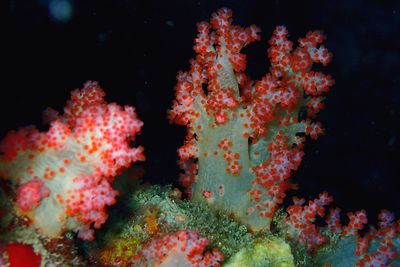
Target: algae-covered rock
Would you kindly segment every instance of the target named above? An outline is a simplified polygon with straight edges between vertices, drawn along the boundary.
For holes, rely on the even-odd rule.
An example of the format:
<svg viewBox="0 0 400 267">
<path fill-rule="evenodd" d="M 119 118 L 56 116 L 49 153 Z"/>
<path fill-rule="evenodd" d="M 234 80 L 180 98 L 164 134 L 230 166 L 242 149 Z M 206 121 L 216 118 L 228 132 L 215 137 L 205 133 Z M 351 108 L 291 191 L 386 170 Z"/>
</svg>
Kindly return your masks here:
<svg viewBox="0 0 400 267">
<path fill-rule="evenodd" d="M 254 243 L 254 245 L 249 248 L 244 248 L 230 258 L 227 263 L 222 266 L 226 267 L 239 267 L 243 266 L 262 267 L 295 267 L 294 259 L 289 245 L 282 240 L 278 238 L 273 237 L 269 237 L 268 239 Z"/>
</svg>

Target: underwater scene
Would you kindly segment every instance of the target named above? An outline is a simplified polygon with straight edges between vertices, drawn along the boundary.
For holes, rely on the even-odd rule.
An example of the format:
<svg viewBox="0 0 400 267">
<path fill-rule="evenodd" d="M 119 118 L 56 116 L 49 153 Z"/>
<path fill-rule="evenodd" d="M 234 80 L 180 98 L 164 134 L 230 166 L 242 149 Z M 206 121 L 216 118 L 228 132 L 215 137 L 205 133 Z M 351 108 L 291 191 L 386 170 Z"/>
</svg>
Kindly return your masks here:
<svg viewBox="0 0 400 267">
<path fill-rule="evenodd" d="M 305 1 L 273 0 L 239 0 L 211 1 L 201 0 L 145 1 L 123 0 L 5 0 L 3 19 L 1 68 L 0 181 L 0 267 L 113 266 L 176 267 L 354 267 L 400 266 L 400 36 L 400 2 L 371 0 Z"/>
</svg>

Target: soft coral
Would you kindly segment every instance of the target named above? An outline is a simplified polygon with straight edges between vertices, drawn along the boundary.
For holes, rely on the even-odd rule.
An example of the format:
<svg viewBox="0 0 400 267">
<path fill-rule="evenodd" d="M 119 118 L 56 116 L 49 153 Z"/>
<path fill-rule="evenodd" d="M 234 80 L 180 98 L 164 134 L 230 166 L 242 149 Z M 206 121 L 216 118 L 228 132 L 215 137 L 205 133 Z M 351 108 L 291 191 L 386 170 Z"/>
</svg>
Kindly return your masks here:
<svg viewBox="0 0 400 267">
<path fill-rule="evenodd" d="M 0 144 L 0 173 L 3 178 L 10 180 L 17 189 L 18 200 L 17 205 L 20 214 L 29 218 L 42 234 L 51 237 L 56 237 L 66 230 L 79 230 L 79 237 L 86 239 L 93 239 L 92 223 L 96 229 L 104 223 L 108 216 L 105 210 L 105 206 L 115 204 L 115 196 L 119 193 L 110 186 L 114 177 L 133 162 L 144 159 L 142 147 L 135 148 L 130 145 L 143 124 L 137 117 L 134 108 L 127 106 L 121 107 L 114 103 L 108 104 L 103 100 L 104 92 L 96 82 L 87 82 L 82 90 L 77 89 L 73 91 L 65 109 L 65 113 L 61 116 L 47 109 L 47 118 L 52 118 L 48 132 L 40 132 L 33 127 L 22 128 L 17 131 L 11 131 Z"/>
</svg>

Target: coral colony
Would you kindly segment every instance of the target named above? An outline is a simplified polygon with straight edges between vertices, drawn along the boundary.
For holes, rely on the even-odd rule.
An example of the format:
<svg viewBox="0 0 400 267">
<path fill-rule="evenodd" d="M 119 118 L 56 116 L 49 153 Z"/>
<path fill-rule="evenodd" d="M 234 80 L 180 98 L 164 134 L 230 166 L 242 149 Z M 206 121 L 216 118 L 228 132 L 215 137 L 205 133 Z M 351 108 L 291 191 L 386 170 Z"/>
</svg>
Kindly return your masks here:
<svg viewBox="0 0 400 267">
<path fill-rule="evenodd" d="M 95 228 L 100 228 L 107 218 L 107 214 L 104 210 L 105 206 L 114 204 L 118 192 L 111 187 L 111 183 L 122 167 L 128 167 L 131 162 L 144 159 L 141 148 L 129 148 L 129 140 L 133 139 L 142 126 L 142 122 L 138 119 L 132 107 L 121 107 L 115 104 L 107 104 L 103 99 L 104 92 L 98 87 L 97 83 L 88 82 L 83 89 L 73 91 L 62 116 L 54 114 L 54 118 L 51 122 L 48 132 L 42 133 L 32 127 L 23 128 L 9 133 L 2 142 L 1 175 L 12 182 L 16 189 L 16 207 L 19 214 L 28 218 L 40 233 L 48 237 L 56 237 L 68 230 L 78 231 L 80 239 L 93 239 L 92 223 Z"/>
<path fill-rule="evenodd" d="M 391 212 L 384 210 L 380 213 L 378 226 L 364 229 L 368 219 L 364 210 L 347 213 L 348 225 L 342 225 L 339 208 L 330 208 L 333 198 L 324 192 L 311 201 L 293 197 L 293 204 L 285 209 L 282 204 L 286 191 L 297 187 L 290 181 L 291 173 L 298 168 L 304 155 L 303 148 L 307 138 L 317 139 L 325 131 L 315 117 L 323 107 L 324 95 L 334 83 L 330 76 L 312 69 L 314 64 L 328 65 L 333 55 L 324 47 L 325 36 L 320 31 L 311 31 L 298 40 L 297 48 L 287 39 L 288 31 L 284 26 L 278 26 L 271 37 L 267 54 L 271 64 L 269 72 L 259 80 L 253 81 L 246 73 L 246 56 L 240 52 L 243 47 L 260 39 L 260 29 L 253 25 L 246 29 L 232 24 L 232 12 L 224 7 L 212 15 L 210 22 L 198 22 L 198 34 L 194 46 L 195 56 L 190 62 L 190 70 L 177 74 L 176 97 L 168 114 L 169 122 L 187 126 L 187 135 L 182 146 L 178 150 L 180 167 L 183 171 L 179 181 L 185 189 L 185 197 L 179 190 L 168 187 L 142 185 L 136 180 L 141 171 L 130 164 L 144 160 L 143 148 L 132 145 L 143 124 L 137 117 L 134 108 L 105 102 L 105 93 L 96 82 L 87 82 L 81 90 L 75 89 L 61 114 L 48 108 L 43 115 L 50 128 L 47 132 L 40 132 L 34 127 L 25 127 L 7 134 L 0 144 L 0 175 L 3 179 L 1 193 L 2 202 L 1 225 L 0 266 L 154 266 L 400 266 L 398 257 L 400 224 Z"/>
</svg>

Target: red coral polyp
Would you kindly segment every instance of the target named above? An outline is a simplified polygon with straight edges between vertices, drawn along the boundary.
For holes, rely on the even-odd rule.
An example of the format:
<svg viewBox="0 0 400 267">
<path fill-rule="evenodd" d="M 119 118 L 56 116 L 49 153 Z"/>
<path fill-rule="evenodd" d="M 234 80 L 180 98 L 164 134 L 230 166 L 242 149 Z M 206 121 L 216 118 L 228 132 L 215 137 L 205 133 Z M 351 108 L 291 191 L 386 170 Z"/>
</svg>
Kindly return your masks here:
<svg viewBox="0 0 400 267">
<path fill-rule="evenodd" d="M 48 197 L 50 193 L 44 182 L 37 177 L 34 177 L 33 179 L 19 186 L 16 193 L 17 195 L 17 203 L 19 208 L 23 211 L 29 211 L 37 207 L 40 203 L 42 199 Z"/>
</svg>

